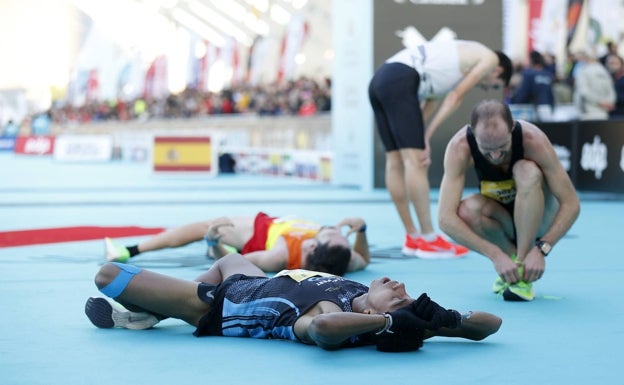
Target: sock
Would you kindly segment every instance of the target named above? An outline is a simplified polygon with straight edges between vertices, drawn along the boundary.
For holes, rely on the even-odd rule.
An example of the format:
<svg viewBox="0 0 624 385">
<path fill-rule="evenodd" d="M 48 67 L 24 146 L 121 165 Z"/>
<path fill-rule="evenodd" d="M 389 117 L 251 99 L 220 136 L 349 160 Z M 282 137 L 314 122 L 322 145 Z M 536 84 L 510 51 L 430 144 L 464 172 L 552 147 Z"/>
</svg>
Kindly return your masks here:
<svg viewBox="0 0 624 385">
<path fill-rule="evenodd" d="M 140 252 L 138 249 L 138 245 L 134 245 L 132 246 L 128 246 L 126 247 L 130 254 L 130 257 L 133 257 L 141 253 Z"/>
<path fill-rule="evenodd" d="M 436 240 L 437 236 L 437 234 L 435 233 L 430 233 L 426 234 L 421 234 L 421 236 L 424 240 L 428 242 L 432 242 Z"/>
</svg>

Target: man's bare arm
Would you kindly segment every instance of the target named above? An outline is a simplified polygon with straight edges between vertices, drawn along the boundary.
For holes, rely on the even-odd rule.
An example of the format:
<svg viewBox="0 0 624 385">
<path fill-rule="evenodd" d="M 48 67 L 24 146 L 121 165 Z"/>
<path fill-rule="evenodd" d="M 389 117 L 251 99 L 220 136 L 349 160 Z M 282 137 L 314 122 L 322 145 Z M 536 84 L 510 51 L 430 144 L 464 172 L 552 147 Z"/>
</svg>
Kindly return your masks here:
<svg viewBox="0 0 624 385">
<path fill-rule="evenodd" d="M 564 168 L 561 164 L 547 136 L 533 124 L 522 121 L 523 131 L 525 138 L 525 157 L 536 162 L 542 171 L 546 182 L 550 191 L 559 203 L 559 207 L 551 226 L 542 237 L 553 245 L 561 239 L 569 230 L 578 217 L 580 210 L 580 202 L 577 192 Z"/>
<path fill-rule="evenodd" d="M 386 317 L 381 314 L 367 314 L 335 311 L 337 312 L 324 313 L 313 315 L 307 314 L 299 318 L 295 326 L 295 332 L 303 342 L 312 343 L 324 349 L 331 350 L 340 348 L 343 343 L 353 336 L 376 331 L 382 329 L 386 324 Z"/>
</svg>

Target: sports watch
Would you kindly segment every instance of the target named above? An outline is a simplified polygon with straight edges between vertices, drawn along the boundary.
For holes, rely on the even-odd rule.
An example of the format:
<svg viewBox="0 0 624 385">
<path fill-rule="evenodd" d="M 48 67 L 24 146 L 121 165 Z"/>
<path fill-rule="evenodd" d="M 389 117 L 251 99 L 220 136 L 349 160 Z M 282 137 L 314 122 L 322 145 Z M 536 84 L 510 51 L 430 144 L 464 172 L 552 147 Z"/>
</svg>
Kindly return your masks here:
<svg viewBox="0 0 624 385">
<path fill-rule="evenodd" d="M 543 255 L 545 258 L 549 254 L 552 248 L 552 245 L 549 243 L 543 240 L 537 240 L 535 244 L 540 251 Z"/>
</svg>

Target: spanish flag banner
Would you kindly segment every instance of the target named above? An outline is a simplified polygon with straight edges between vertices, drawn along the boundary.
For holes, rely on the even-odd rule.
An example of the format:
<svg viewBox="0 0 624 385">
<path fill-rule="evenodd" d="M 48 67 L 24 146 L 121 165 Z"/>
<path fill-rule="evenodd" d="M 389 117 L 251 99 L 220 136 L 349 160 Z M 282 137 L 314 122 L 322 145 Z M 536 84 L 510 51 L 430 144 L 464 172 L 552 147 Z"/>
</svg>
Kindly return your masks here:
<svg viewBox="0 0 624 385">
<path fill-rule="evenodd" d="M 216 172 L 213 155 L 214 149 L 212 144 L 211 137 L 154 137 L 153 160 L 153 171 L 179 172 L 183 171 L 202 172 Z"/>
</svg>

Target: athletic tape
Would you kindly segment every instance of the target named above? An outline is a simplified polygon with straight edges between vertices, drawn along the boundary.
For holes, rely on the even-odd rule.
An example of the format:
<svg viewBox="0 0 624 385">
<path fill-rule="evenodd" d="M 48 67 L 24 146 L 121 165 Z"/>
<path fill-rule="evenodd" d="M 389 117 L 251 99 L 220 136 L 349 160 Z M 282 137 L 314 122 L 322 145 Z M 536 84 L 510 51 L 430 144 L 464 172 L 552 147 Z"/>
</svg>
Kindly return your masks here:
<svg viewBox="0 0 624 385">
<path fill-rule="evenodd" d="M 117 262 L 111 262 L 115 265 L 120 269 L 120 271 L 117 276 L 106 286 L 100 290 L 102 293 L 111 298 L 115 298 L 119 296 L 125 289 L 132 278 L 142 270 L 135 266 L 121 263 Z"/>
</svg>

